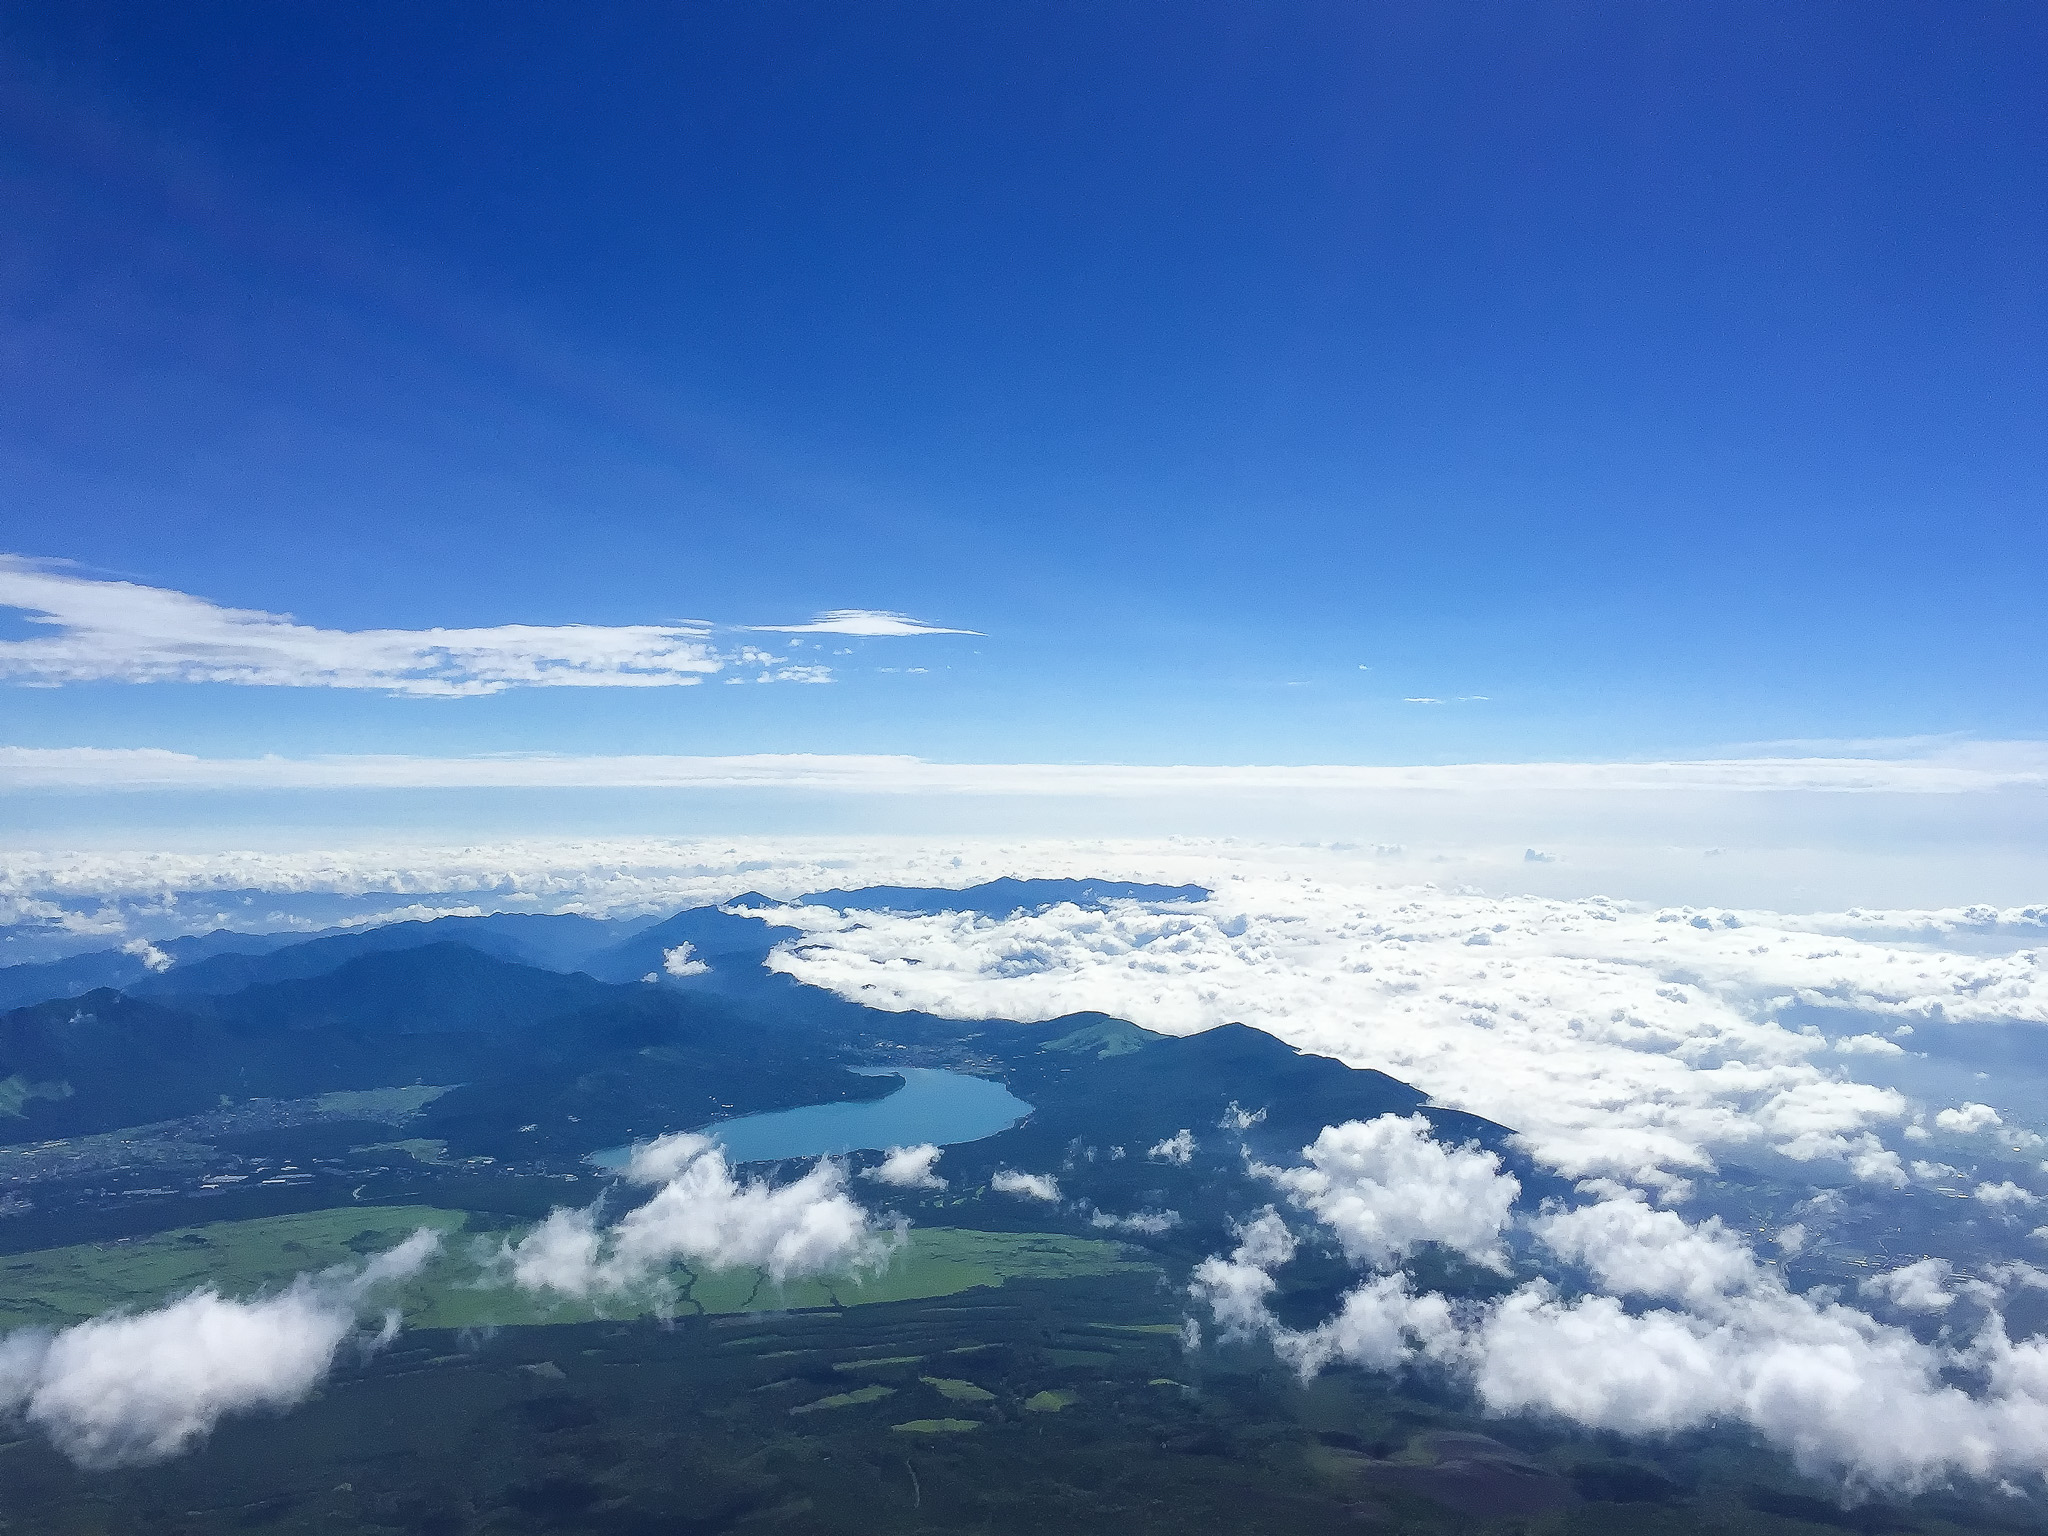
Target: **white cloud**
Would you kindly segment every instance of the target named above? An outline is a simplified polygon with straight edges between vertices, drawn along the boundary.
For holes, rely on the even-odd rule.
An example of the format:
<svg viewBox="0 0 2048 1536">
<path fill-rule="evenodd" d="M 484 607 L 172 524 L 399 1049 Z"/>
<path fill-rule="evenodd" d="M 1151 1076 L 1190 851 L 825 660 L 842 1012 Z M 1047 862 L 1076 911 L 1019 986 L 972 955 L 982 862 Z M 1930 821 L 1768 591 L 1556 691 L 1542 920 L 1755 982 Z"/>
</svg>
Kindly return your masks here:
<svg viewBox="0 0 2048 1536">
<path fill-rule="evenodd" d="M 930 625 L 896 612 L 856 609 L 842 609 L 821 613 L 809 624 L 747 626 L 755 631 L 798 634 L 825 633 L 870 637 L 904 637 L 924 635 L 977 635 L 981 632 Z"/>
<path fill-rule="evenodd" d="M 1444 1244 L 1480 1264 L 1506 1270 L 1500 1237 L 1521 1187 L 1516 1179 L 1501 1172 L 1498 1156 L 1474 1146 L 1447 1148 L 1434 1139 L 1429 1122 L 1422 1116 L 1399 1117 L 1389 1114 L 1367 1122 L 1353 1121 L 1325 1128 L 1304 1152 L 1308 1167 L 1282 1168 L 1253 1164 L 1253 1171 L 1279 1185 L 1295 1204 L 1315 1215 L 1335 1232 L 1348 1259 L 1382 1268 L 1390 1267 L 1426 1241 Z"/>
<path fill-rule="evenodd" d="M 304 626 L 283 615 L 225 607 L 169 589 L 79 577 L 18 557 L 0 555 L 0 606 L 21 610 L 49 633 L 0 643 L 0 677 L 45 684 L 110 680 L 130 682 L 194 682 L 373 689 L 423 697 L 486 694 L 517 686 L 671 686 L 695 683 L 724 666 L 701 624 L 608 627 L 507 625 L 494 628 L 344 631 Z"/>
<path fill-rule="evenodd" d="M 1995 1207 L 2022 1206 L 2032 1206 L 2040 1203 L 2040 1197 L 2007 1179 L 1997 1184 L 1987 1182 L 1979 1183 L 1973 1193 L 1976 1200 Z"/>
<path fill-rule="evenodd" d="M 1755 1265 L 1748 1246 L 1714 1217 L 1694 1226 L 1669 1210 L 1653 1210 L 1635 1193 L 1623 1191 L 1610 1198 L 1572 1209 L 1542 1212 L 1530 1225 L 1535 1237 L 1561 1259 L 1585 1267 L 1603 1288 L 1619 1294 L 1703 1304 L 1750 1283 Z"/>
<path fill-rule="evenodd" d="M 1838 1475 L 1852 1487 L 1912 1492 L 1958 1476 L 2032 1475 L 2048 1451 L 2048 1339 L 2009 1340 L 1995 1311 L 1969 1344 L 1928 1343 L 1818 1292 L 1797 1296 L 1717 1222 L 1694 1226 L 1627 1194 L 1580 1210 L 1547 1212 L 1532 1230 L 1557 1256 L 1634 1295 L 1681 1303 L 1633 1311 L 1604 1291 L 1567 1300 L 1547 1278 L 1528 1281 L 1497 1301 L 1454 1304 L 1439 1294 L 1417 1294 L 1405 1273 L 1372 1275 L 1347 1294 L 1336 1316 L 1312 1330 L 1286 1328 L 1269 1312 L 1274 1270 L 1292 1258 L 1296 1242 L 1271 1211 L 1241 1231 L 1238 1249 L 1198 1265 L 1192 1286 L 1226 1336 L 1264 1335 L 1305 1376 L 1338 1359 L 1384 1371 L 1427 1363 L 1453 1374 L 1491 1412 L 1551 1414 L 1594 1429 L 1653 1436 L 1731 1420 L 1752 1426 L 1810 1473 Z M 1946 1267 L 1880 1278 L 1873 1290 L 1931 1305 Z M 1950 1381 L 1956 1373 L 1973 1374 L 1982 1385 L 1973 1393 Z"/>
<path fill-rule="evenodd" d="M 1264 1333 L 1273 1326 L 1265 1301 L 1277 1285 L 1269 1272 L 1292 1260 L 1298 1243 L 1276 1211 L 1269 1208 L 1251 1221 L 1237 1226 L 1238 1246 L 1228 1257 L 1208 1257 L 1197 1266 L 1191 1279 L 1190 1292 L 1208 1304 L 1225 1339 L 1245 1339 Z"/>
<path fill-rule="evenodd" d="M 991 1178 L 991 1188 L 996 1192 L 1050 1203 L 1060 1201 L 1061 1194 L 1057 1180 L 1052 1175 L 1029 1173 L 1008 1169 L 1000 1169 Z"/>
<path fill-rule="evenodd" d="M 624 1174 L 635 1182 L 659 1186 L 653 1197 L 608 1227 L 599 1227 L 597 1207 L 557 1209 L 520 1239 L 503 1245 L 497 1261 L 512 1283 L 526 1289 L 577 1298 L 666 1290 L 666 1271 L 679 1260 L 712 1269 L 759 1268 L 774 1281 L 827 1273 L 853 1273 L 885 1264 L 901 1231 L 884 1228 L 844 1192 L 845 1170 L 832 1159 L 823 1159 L 802 1178 L 778 1187 L 761 1180 L 736 1181 L 717 1142 L 691 1133 L 678 1133 L 635 1147 Z"/>
<path fill-rule="evenodd" d="M 1858 1286 L 1859 1294 L 1880 1297 L 1905 1310 L 1929 1313 L 1943 1311 L 1951 1307 L 1957 1299 L 1949 1288 L 1953 1275 L 1952 1266 L 1945 1259 L 1927 1258 L 1863 1280 Z"/>
<path fill-rule="evenodd" d="M 39 632 L 29 638 L 0 641 L 0 679 L 44 686 L 96 681 L 209 683 L 378 690 L 416 697 L 476 696 L 522 687 L 668 687 L 693 685 L 730 668 L 742 673 L 731 681 L 815 683 L 831 679 L 829 667 L 792 663 L 753 644 L 718 645 L 711 625 L 694 621 L 657 625 L 528 625 L 412 630 L 334 630 L 300 624 L 287 615 L 224 606 L 175 590 L 74 575 L 51 563 L 0 554 L 0 608 L 23 612 Z M 890 614 L 844 609 L 809 625 L 755 627 L 792 633 L 813 631 L 882 636 L 953 633 Z"/>
<path fill-rule="evenodd" d="M 710 969 L 707 963 L 693 958 L 693 945 L 686 941 L 663 951 L 663 970 L 669 977 L 680 978 L 708 973 Z"/>
<path fill-rule="evenodd" d="M 1942 1130 L 1957 1134 L 1972 1134 L 1999 1127 L 2004 1123 L 1997 1111 L 1988 1105 L 1967 1101 L 1959 1107 L 1941 1110 L 1934 1117 L 1936 1126 Z"/>
<path fill-rule="evenodd" d="M 121 952 L 140 959 L 149 971 L 159 974 L 173 967 L 176 961 L 171 956 L 144 939 L 134 939 L 120 945 Z"/>
<path fill-rule="evenodd" d="M 439 1246 L 439 1234 L 423 1228 L 355 1273 L 302 1276 L 281 1293 L 246 1301 L 228 1299 L 201 1289 L 151 1311 L 110 1314 L 49 1334 L 23 1329 L 0 1340 L 0 1411 L 15 1412 L 45 1431 L 60 1450 L 79 1464 L 97 1468 L 161 1460 L 191 1450 L 226 1414 L 289 1407 L 303 1401 L 325 1378 L 342 1343 L 355 1331 L 359 1308 L 379 1287 L 414 1275 Z M 394 1313 L 386 1319 L 386 1335 L 396 1327 Z"/>
<path fill-rule="evenodd" d="M 1891 1040 L 1877 1034 L 1865 1033 L 1852 1036 L 1837 1037 L 1831 1043 L 1831 1049 L 1838 1053 L 1886 1056 L 1899 1056 L 1905 1054 L 1903 1048 Z"/>
<path fill-rule="evenodd" d="M 1199 1145 L 1190 1128 L 1183 1128 L 1170 1137 L 1163 1139 L 1148 1149 L 1147 1158 L 1185 1166 L 1192 1158 Z"/>
<path fill-rule="evenodd" d="M 905 1188 L 945 1189 L 948 1181 L 934 1173 L 935 1165 L 942 1154 L 942 1149 L 932 1142 L 916 1145 L 889 1148 L 882 1163 L 863 1170 L 862 1177 L 888 1185 Z"/>
<path fill-rule="evenodd" d="M 1097 1009 L 1173 1035 L 1243 1020 L 1308 1051 L 1388 1072 L 1444 1103 L 1514 1126 L 1533 1155 L 1570 1177 L 1613 1176 L 1675 1190 L 1724 1151 L 1838 1163 L 1869 1183 L 1903 1183 L 1904 1168 L 1880 1136 L 1909 1113 L 1902 1093 L 1845 1076 L 1849 1056 L 1777 1020 L 1784 1004 L 1878 1015 L 1941 1015 L 1953 1022 L 2048 1021 L 2048 953 L 1977 954 L 1810 932 L 1767 913 L 1644 907 L 1597 899 L 1506 898 L 1409 886 L 1368 887 L 1244 874 L 1217 881 L 1214 899 L 1182 910 L 1115 904 L 1105 911 L 1064 907 L 994 919 L 974 914 L 848 914 L 808 907 L 778 917 L 804 929 L 770 960 L 780 970 L 873 1007 L 927 1010 L 948 1017 L 1046 1019 Z"/>
</svg>

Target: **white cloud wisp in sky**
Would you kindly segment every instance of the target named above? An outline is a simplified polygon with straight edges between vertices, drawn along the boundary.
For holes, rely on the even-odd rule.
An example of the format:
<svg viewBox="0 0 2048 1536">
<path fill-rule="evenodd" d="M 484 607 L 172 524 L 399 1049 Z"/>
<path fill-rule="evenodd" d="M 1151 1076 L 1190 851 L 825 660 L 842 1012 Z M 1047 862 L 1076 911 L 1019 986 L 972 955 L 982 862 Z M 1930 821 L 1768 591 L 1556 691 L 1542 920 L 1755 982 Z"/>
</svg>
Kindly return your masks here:
<svg viewBox="0 0 2048 1536">
<path fill-rule="evenodd" d="M 831 668 L 775 655 L 753 644 L 716 642 L 712 625 L 693 621 L 661 625 L 502 625 L 489 627 L 351 631 L 313 627 L 274 612 L 226 607 L 175 590 L 74 575 L 45 563 L 0 553 L 0 608 L 20 611 L 39 632 L 28 638 L 0 640 L 0 679 L 43 687 L 96 681 L 201 683 L 376 690 L 413 697 L 467 697 L 531 687 L 668 687 L 696 685 L 715 673 L 756 682 L 828 682 Z M 964 633 L 925 626 L 897 615 L 848 611 L 807 626 L 780 626 L 789 633 L 826 632 L 878 637 Z"/>
<path fill-rule="evenodd" d="M 930 625 L 900 613 L 879 610 L 841 609 L 819 614 L 812 622 L 805 624 L 746 626 L 757 632 L 837 634 L 858 637 L 899 637 L 923 635 L 979 635 L 978 631 Z"/>
</svg>

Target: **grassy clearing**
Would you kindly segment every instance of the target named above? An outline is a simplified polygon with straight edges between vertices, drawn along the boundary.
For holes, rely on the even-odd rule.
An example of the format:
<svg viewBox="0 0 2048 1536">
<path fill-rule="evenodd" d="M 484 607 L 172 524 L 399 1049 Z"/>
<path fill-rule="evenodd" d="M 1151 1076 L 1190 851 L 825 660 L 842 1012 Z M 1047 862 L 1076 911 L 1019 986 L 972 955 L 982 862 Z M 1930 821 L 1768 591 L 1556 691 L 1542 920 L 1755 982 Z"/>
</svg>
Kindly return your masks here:
<svg viewBox="0 0 2048 1536">
<path fill-rule="evenodd" d="M 316 1096 L 313 1102 L 319 1110 L 340 1115 L 349 1119 L 377 1120 L 398 1118 L 415 1113 L 429 1103 L 452 1090 L 453 1085 L 414 1085 L 368 1090 L 349 1090 L 328 1092 Z"/>
<path fill-rule="evenodd" d="M 1022 1406 L 1028 1411 L 1044 1413 L 1057 1413 L 1079 1402 L 1079 1393 L 1069 1390 L 1047 1390 L 1040 1392 L 1025 1400 Z"/>
<path fill-rule="evenodd" d="M 913 1420 L 893 1425 L 891 1430 L 898 1432 L 929 1434 L 959 1433 L 976 1430 L 981 1427 L 979 1421 L 950 1418 Z"/>
<path fill-rule="evenodd" d="M 13 1255 L 0 1262 L 0 1330 L 31 1324 L 60 1327 L 113 1309 L 150 1307 L 205 1285 L 231 1296 L 247 1296 L 280 1288 L 302 1273 L 359 1262 L 364 1255 L 393 1246 L 422 1225 L 444 1233 L 443 1253 L 397 1296 L 408 1326 L 441 1328 L 537 1326 L 669 1313 L 684 1315 L 852 1306 L 938 1297 L 1013 1280 L 1107 1275 L 1148 1269 L 1126 1258 L 1115 1243 L 1045 1234 L 994 1233 L 938 1228 L 914 1230 L 882 1274 L 775 1285 L 752 1270 L 695 1275 L 679 1267 L 670 1277 L 672 1291 L 592 1303 L 540 1298 L 481 1282 L 476 1249 L 492 1246 L 506 1234 L 465 1235 L 465 1212 L 425 1207 L 349 1207 L 184 1228 L 129 1241 L 82 1245 Z"/>
<path fill-rule="evenodd" d="M 924 1376 L 919 1379 L 950 1401 L 964 1403 L 981 1403 L 994 1401 L 995 1394 L 971 1382 L 959 1379 Z"/>
<path fill-rule="evenodd" d="M 821 1410 L 854 1406 L 880 1400 L 894 1394 L 895 1389 L 884 1385 L 876 1384 L 845 1393 L 832 1395 L 790 1408 L 788 1412 L 795 1416 Z"/>
<path fill-rule="evenodd" d="M 72 1096 L 73 1088 L 69 1081 L 31 1082 L 18 1073 L 0 1080 L 0 1116 L 12 1118 L 26 1118 L 25 1107 L 30 1100 L 39 1099 L 58 1101 Z"/>
</svg>

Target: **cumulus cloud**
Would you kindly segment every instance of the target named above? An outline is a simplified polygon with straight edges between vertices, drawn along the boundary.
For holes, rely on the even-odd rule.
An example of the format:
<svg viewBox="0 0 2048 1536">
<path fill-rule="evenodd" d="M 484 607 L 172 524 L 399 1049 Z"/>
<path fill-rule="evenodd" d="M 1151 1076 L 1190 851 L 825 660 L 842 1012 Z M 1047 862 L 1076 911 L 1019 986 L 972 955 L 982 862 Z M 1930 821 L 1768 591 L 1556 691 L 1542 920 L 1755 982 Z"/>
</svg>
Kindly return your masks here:
<svg viewBox="0 0 2048 1536">
<path fill-rule="evenodd" d="M 931 1189 L 945 1189 L 948 1181 L 934 1173 L 935 1165 L 942 1154 L 942 1149 L 932 1142 L 915 1145 L 889 1148 L 882 1163 L 863 1170 L 862 1177 L 895 1187 Z"/>
<path fill-rule="evenodd" d="M 1571 1210 L 1546 1211 L 1530 1224 L 1535 1236 L 1559 1258 L 1587 1269 L 1602 1287 L 1623 1295 L 1704 1303 L 1751 1282 L 1755 1265 L 1748 1245 L 1715 1218 L 1691 1225 L 1669 1210 L 1652 1210 L 1635 1192 L 1615 1190 L 1610 1198 Z"/>
<path fill-rule="evenodd" d="M 1997 1111 L 1988 1105 L 1972 1102 L 1966 1102 L 1959 1107 L 1940 1110 L 1933 1118 L 1938 1129 L 1957 1134 L 1973 1134 L 1999 1127 L 2004 1123 Z"/>
<path fill-rule="evenodd" d="M 663 971 L 670 977 L 681 978 L 708 973 L 710 969 L 707 963 L 693 957 L 693 945 L 686 941 L 663 951 Z"/>
<path fill-rule="evenodd" d="M 1859 1294 L 1883 1299 L 1904 1310 L 1931 1313 L 1949 1309 L 1957 1299 L 1948 1288 L 1954 1271 L 1948 1261 L 1937 1258 L 1927 1258 L 1863 1280 L 1858 1286 Z"/>
<path fill-rule="evenodd" d="M 1994 1184 L 1989 1182 L 1979 1183 L 1972 1194 L 1976 1200 L 1995 1207 L 2016 1207 L 2032 1206 L 2040 1203 L 2040 1197 L 2009 1180 Z"/>
<path fill-rule="evenodd" d="M 630 1181 L 657 1186 L 654 1196 L 609 1226 L 600 1226 L 598 1207 L 559 1208 L 517 1240 L 501 1245 L 497 1265 L 512 1283 L 525 1289 L 579 1299 L 666 1290 L 668 1268 L 679 1262 L 711 1269 L 757 1268 L 778 1284 L 795 1277 L 878 1269 L 901 1240 L 901 1226 L 887 1228 L 844 1192 L 845 1169 L 833 1159 L 822 1159 L 800 1179 L 777 1187 L 764 1180 L 737 1181 L 716 1141 L 690 1133 L 676 1133 L 636 1147 L 623 1173 Z"/>
<path fill-rule="evenodd" d="M 341 1346 L 356 1330 L 360 1308 L 382 1287 L 414 1275 L 439 1246 L 439 1233 L 424 1228 L 356 1271 L 301 1277 L 279 1294 L 235 1301 L 203 1288 L 151 1311 L 110 1313 L 52 1334 L 26 1329 L 0 1339 L 0 1412 L 11 1412 L 42 1429 L 65 1454 L 83 1466 L 101 1468 L 162 1460 L 192 1449 L 226 1414 L 289 1408 L 304 1400 L 325 1379 Z M 384 1338 L 396 1328 L 396 1313 L 386 1316 Z"/>
<path fill-rule="evenodd" d="M 1450 1149 L 1436 1141 L 1425 1117 L 1388 1115 L 1366 1122 L 1353 1121 L 1325 1128 L 1303 1153 L 1307 1166 L 1282 1168 L 1253 1164 L 1253 1171 L 1281 1186 L 1293 1203 L 1317 1217 L 1335 1233 L 1348 1259 L 1389 1268 L 1424 1242 L 1438 1242 L 1481 1264 L 1504 1270 L 1507 1264 L 1500 1238 L 1521 1188 L 1516 1178 L 1501 1172 L 1498 1156 L 1472 1145 Z"/>
<path fill-rule="evenodd" d="M 0 642 L 0 678 L 43 686 L 96 681 L 213 683 L 378 690 L 416 697 L 474 696 L 523 687 L 668 687 L 693 685 L 731 668 L 745 682 L 816 682 L 830 679 L 829 667 L 793 663 L 754 644 L 718 644 L 711 625 L 694 621 L 660 625 L 504 625 L 489 627 L 351 631 L 317 628 L 277 613 L 227 607 L 175 590 L 81 576 L 48 562 L 0 554 L 0 608 L 21 611 L 38 634 Z M 952 633 L 894 615 L 847 610 L 806 625 L 757 628 L 889 636 Z"/>
<path fill-rule="evenodd" d="M 1243 1341 L 1275 1327 L 1266 1307 L 1267 1299 L 1277 1286 L 1270 1272 L 1292 1260 L 1299 1243 L 1278 1213 L 1269 1207 L 1253 1220 L 1237 1225 L 1238 1247 L 1226 1257 L 1208 1257 L 1197 1266 L 1191 1279 L 1190 1294 L 1207 1303 L 1224 1338 Z"/>
<path fill-rule="evenodd" d="M 1538 1243 L 1558 1260 L 1589 1273 L 1599 1288 L 1570 1297 L 1546 1277 L 1528 1281 L 1496 1300 L 1460 1301 L 1416 1290 L 1404 1272 L 1372 1274 L 1347 1294 L 1335 1316 L 1313 1329 L 1288 1328 L 1270 1312 L 1275 1270 L 1292 1259 L 1297 1241 L 1271 1210 L 1240 1229 L 1238 1248 L 1198 1265 L 1191 1286 L 1226 1338 L 1262 1336 L 1305 1376 L 1339 1359 L 1380 1370 L 1429 1366 L 1462 1383 L 1489 1412 L 1549 1414 L 1591 1428 L 1638 1435 L 1668 1433 L 1722 1421 L 1744 1422 L 1789 1453 L 1803 1471 L 1838 1476 L 1852 1486 L 1913 1492 L 1958 1475 L 1983 1478 L 2034 1473 L 2048 1450 L 2048 1339 L 2011 1340 L 1993 1310 L 1968 1342 L 1926 1341 L 1820 1292 L 1798 1295 L 1719 1222 L 1691 1224 L 1624 1191 L 1589 1206 L 1545 1211 L 1530 1227 Z M 1875 1278 L 1867 1290 L 1900 1306 L 1945 1309 L 1947 1266 L 1931 1263 Z M 1981 1286 L 1979 1300 L 1995 1300 L 1996 1287 Z"/>
<path fill-rule="evenodd" d="M 1005 1168 L 999 1170 L 993 1175 L 990 1187 L 996 1192 L 1049 1203 L 1057 1203 L 1062 1197 L 1057 1180 L 1052 1175 L 1028 1173 Z"/>
<path fill-rule="evenodd" d="M 1173 1135 L 1163 1139 L 1148 1149 L 1147 1158 L 1185 1166 L 1192 1158 L 1199 1145 L 1190 1128 L 1182 1128 Z"/>
<path fill-rule="evenodd" d="M 173 967 L 175 963 L 174 958 L 145 939 L 135 939 L 122 944 L 120 948 L 121 952 L 140 960 L 150 972 L 159 974 Z"/>
</svg>

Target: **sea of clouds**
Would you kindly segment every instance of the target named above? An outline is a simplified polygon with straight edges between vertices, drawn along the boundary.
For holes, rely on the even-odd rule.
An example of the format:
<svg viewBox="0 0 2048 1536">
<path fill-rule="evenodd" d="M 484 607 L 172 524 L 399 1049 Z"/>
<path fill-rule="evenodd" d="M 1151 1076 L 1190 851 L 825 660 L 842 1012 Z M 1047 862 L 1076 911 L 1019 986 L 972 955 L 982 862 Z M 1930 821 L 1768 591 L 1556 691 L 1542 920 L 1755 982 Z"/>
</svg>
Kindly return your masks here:
<svg viewBox="0 0 2048 1536">
<path fill-rule="evenodd" d="M 1203 883 L 1207 901 L 1062 905 L 1006 917 L 775 907 L 778 970 L 867 1005 L 965 1018 L 1036 1020 L 1092 1009 L 1175 1035 L 1242 1020 L 1303 1048 L 1390 1073 L 1446 1104 L 1507 1124 L 1536 1168 L 1577 1188 L 1571 1200 L 1534 1208 L 1490 1153 L 1435 1143 L 1419 1118 L 1329 1127 L 1290 1164 L 1255 1169 L 1273 1195 L 1195 1275 L 1193 1313 L 1213 1334 L 1262 1340 L 1306 1375 L 1337 1362 L 1454 1376 L 1485 1407 L 1640 1433 L 1740 1422 L 1845 1485 L 1911 1491 L 1955 1476 L 2026 1481 L 2048 1453 L 2048 1343 L 2008 1333 L 2009 1298 L 2048 1282 L 2027 1260 L 2048 1176 L 2027 1072 L 1967 1070 L 1976 1053 L 2023 1063 L 2048 1015 L 2046 906 L 1814 911 L 1664 905 L 1442 878 L 1387 849 L 1203 843 L 779 843 L 581 842 L 391 851 L 19 855 L 0 888 L 12 921 L 78 948 L 144 941 L 217 926 L 313 927 L 326 900 L 350 922 L 511 910 L 650 916 L 755 890 L 777 899 L 870 883 L 964 886 L 1002 874 Z M 740 1179 L 701 1137 L 642 1147 L 627 1172 L 655 1194 L 622 1219 L 566 1208 L 487 1259 L 491 1279 L 584 1302 L 658 1285 L 669 1262 L 759 1267 L 778 1278 L 885 1264 L 901 1228 L 865 1206 L 836 1162 L 779 1187 Z M 276 1298 L 180 1300 L 117 1325 L 154 1328 L 176 1308 L 229 1320 L 283 1363 L 254 1385 L 212 1364 L 166 1367 L 163 1409 L 72 1410 L 70 1358 L 118 1320 L 0 1347 L 0 1397 L 86 1461 L 141 1459 L 187 1447 L 223 1412 L 301 1399 L 356 1327 L 355 1292 L 311 1279 Z M 1850 1292 L 1792 1289 L 1778 1260 L 1795 1253 L 1845 1190 L 1874 1197 L 1942 1189 L 2003 1247 L 2001 1256 L 1915 1255 Z M 1804 1182 L 1812 1197 L 1761 1238 L 1688 1204 L 1731 1161 Z M 1340 1249 L 1360 1273 L 1336 1314 L 1309 1329 L 1282 1326 L 1266 1303 L 1303 1242 Z M 1004 1169 L 996 1191 L 1022 1203 L 1068 1207 L 1103 1230 L 1165 1231 L 1176 1213 L 1094 1211 L 1080 1170 Z M 1403 1264 L 1430 1243 L 1516 1281 L 1483 1305 L 1418 1290 Z M 937 1183 L 938 1149 L 917 1147 L 869 1171 L 873 1196 Z M 1193 1153 L 1194 1128 L 1149 1153 L 1167 1165 Z"/>
</svg>

